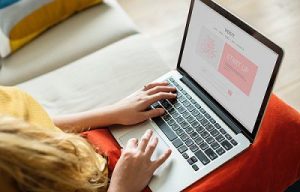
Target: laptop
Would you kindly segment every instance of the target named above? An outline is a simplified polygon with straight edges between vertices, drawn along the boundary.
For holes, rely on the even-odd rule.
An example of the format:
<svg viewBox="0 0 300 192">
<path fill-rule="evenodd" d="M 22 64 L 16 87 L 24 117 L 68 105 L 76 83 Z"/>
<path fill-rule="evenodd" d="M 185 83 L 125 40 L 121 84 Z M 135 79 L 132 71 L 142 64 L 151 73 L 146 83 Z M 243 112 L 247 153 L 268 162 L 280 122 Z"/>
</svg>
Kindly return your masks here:
<svg viewBox="0 0 300 192">
<path fill-rule="evenodd" d="M 241 20 L 211 0 L 192 0 L 177 66 L 176 70 L 171 71 L 158 78 L 155 82 L 168 81 L 170 85 L 177 88 L 177 100 L 162 100 L 151 105 L 152 108 L 163 107 L 167 111 L 162 117 L 158 117 L 141 124 L 124 128 L 117 127 L 110 130 L 120 146 L 125 146 L 129 138 L 140 138 L 147 129 L 152 129 L 155 136 L 159 138 L 159 145 L 151 158 L 155 159 L 164 152 L 166 148 L 171 148 L 172 152 L 170 157 L 155 173 L 149 185 L 150 189 L 155 192 L 180 191 L 184 189 L 238 155 L 249 147 L 254 141 L 260 126 L 283 55 L 283 50 L 278 46 Z"/>
</svg>

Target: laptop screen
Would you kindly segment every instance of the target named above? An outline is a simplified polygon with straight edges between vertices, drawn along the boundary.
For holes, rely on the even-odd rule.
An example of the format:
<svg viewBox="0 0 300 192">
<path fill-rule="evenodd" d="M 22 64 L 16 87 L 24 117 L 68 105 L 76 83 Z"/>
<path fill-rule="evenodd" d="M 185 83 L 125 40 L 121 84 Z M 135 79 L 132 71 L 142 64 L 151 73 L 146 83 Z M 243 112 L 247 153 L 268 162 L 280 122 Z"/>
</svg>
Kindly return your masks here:
<svg viewBox="0 0 300 192">
<path fill-rule="evenodd" d="M 184 47 L 181 60 L 180 67 L 185 71 L 221 105 L 238 121 L 252 134 L 259 113 L 276 63 L 279 55 L 252 36 L 208 6 L 199 0 L 195 0 Z"/>
</svg>

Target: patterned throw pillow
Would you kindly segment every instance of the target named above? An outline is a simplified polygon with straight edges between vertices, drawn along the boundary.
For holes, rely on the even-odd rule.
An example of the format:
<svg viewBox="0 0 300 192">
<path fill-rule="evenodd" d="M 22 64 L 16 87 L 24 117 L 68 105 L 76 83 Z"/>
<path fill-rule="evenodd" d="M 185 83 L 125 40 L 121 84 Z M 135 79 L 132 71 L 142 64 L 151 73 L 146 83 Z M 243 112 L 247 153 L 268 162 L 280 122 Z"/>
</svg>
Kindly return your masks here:
<svg viewBox="0 0 300 192">
<path fill-rule="evenodd" d="M 65 19 L 69 17 L 73 14 L 86 8 L 99 3 L 103 0 L 0 0 L 0 56 L 3 58 L 7 56 L 21 47 L 32 40 L 40 34 L 52 26 Z"/>
</svg>

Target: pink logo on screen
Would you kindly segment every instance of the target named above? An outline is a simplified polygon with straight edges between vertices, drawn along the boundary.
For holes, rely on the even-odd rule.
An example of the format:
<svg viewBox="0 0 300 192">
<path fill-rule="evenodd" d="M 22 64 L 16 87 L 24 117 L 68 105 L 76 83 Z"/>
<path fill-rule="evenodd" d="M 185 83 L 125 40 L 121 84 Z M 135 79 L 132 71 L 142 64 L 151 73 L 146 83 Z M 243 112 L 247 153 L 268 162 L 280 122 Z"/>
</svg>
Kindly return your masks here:
<svg viewBox="0 0 300 192">
<path fill-rule="evenodd" d="M 200 52 L 208 58 L 206 59 L 214 59 L 216 55 L 215 44 L 214 40 L 209 37 L 207 37 L 204 42 L 203 41 L 200 45 Z"/>
<path fill-rule="evenodd" d="M 226 43 L 224 47 L 224 50 L 221 59 L 218 71 L 222 74 L 228 79 L 236 86 L 247 95 L 249 96 L 250 93 L 256 76 L 257 70 L 258 67 L 255 64 L 245 57 L 238 52 L 228 44 Z"/>
</svg>

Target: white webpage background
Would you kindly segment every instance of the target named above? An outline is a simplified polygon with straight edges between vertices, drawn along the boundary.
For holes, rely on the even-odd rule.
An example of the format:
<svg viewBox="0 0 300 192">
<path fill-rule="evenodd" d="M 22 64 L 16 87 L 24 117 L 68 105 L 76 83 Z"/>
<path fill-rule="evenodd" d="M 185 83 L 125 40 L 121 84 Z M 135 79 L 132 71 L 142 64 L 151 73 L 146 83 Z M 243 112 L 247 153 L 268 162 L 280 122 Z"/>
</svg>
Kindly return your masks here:
<svg viewBox="0 0 300 192">
<path fill-rule="evenodd" d="M 196 0 L 194 6 L 184 50 L 181 63 L 181 67 L 213 97 L 230 113 L 244 126 L 252 133 L 270 78 L 274 68 L 278 55 L 260 42 L 252 37 L 225 18 L 200 1 Z M 257 66 L 257 72 L 249 96 L 243 92 L 229 80 L 218 71 L 215 65 L 219 65 L 220 60 L 225 42 L 227 43 L 237 51 L 251 61 Z M 199 42 L 201 42 L 201 36 L 208 32 L 212 34 L 212 38 L 216 37 L 218 43 L 215 44 L 215 52 L 213 52 L 214 58 L 203 59 L 197 51 L 199 48 Z M 226 35 L 225 28 L 228 29 L 235 34 L 234 37 Z M 229 97 L 228 90 L 232 90 L 232 95 Z M 219 49 L 221 43 L 222 47 L 221 52 Z M 216 59 L 217 57 L 217 63 L 214 63 Z"/>
</svg>

